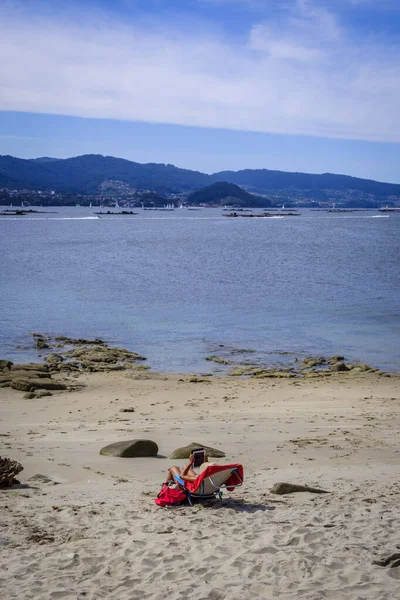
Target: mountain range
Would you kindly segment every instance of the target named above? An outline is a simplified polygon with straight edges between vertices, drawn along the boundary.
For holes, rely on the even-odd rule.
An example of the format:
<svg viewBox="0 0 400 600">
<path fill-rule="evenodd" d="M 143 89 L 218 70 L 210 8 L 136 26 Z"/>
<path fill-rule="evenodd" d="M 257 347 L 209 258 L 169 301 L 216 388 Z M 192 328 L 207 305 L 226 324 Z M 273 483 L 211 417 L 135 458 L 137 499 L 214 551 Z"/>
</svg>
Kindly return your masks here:
<svg viewBox="0 0 400 600">
<path fill-rule="evenodd" d="M 85 155 L 66 159 L 58 159 L 47 157 L 32 159 L 22 159 L 10 156 L 0 156 L 0 188 L 19 190 L 51 190 L 63 194 L 72 194 L 95 195 L 101 193 L 106 182 L 128 185 L 133 189 L 150 191 L 159 194 L 183 192 L 187 194 L 220 181 L 236 184 L 248 192 L 260 194 L 271 202 L 291 201 L 302 204 L 339 201 L 346 206 L 377 206 L 388 203 L 395 205 L 400 203 L 400 184 L 385 183 L 343 175 L 337 175 L 329 173 L 319 174 L 296 173 L 265 169 L 248 169 L 237 171 L 225 171 L 209 174 L 178 168 L 173 165 L 152 163 L 143 164 L 119 158 L 99 155 Z"/>
</svg>

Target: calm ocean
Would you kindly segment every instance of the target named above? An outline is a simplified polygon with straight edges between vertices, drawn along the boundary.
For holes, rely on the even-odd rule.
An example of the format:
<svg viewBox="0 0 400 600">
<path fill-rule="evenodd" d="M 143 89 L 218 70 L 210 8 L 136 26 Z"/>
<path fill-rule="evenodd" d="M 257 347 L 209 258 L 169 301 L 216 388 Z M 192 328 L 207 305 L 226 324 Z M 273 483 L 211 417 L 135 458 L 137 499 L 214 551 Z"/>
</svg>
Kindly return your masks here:
<svg viewBox="0 0 400 600">
<path fill-rule="evenodd" d="M 204 361 L 207 355 L 239 348 L 255 350 L 254 354 L 241 356 L 264 362 L 279 360 L 279 352 L 292 352 L 298 354 L 343 354 L 349 360 L 360 360 L 391 371 L 400 371 L 400 215 L 369 212 L 341 214 L 303 210 L 301 216 L 269 219 L 226 219 L 220 209 L 193 211 L 155 212 L 139 210 L 137 216 L 92 218 L 95 208 L 51 208 L 58 213 L 13 218 L 0 216 L 1 287 L 0 292 L 0 357 L 25 362 L 38 359 L 28 331 L 84 337 L 98 336 L 112 344 L 134 350 L 146 356 L 153 369 L 170 372 L 203 372 L 216 369 L 218 365 Z"/>
</svg>

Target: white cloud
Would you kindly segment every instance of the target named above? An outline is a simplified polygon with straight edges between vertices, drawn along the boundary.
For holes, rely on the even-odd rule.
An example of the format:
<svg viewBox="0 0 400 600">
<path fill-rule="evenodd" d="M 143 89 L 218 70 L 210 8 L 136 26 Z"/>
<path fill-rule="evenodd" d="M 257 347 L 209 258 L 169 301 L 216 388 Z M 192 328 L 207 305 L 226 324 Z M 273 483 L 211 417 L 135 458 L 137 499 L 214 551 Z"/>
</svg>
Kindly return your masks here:
<svg viewBox="0 0 400 600">
<path fill-rule="evenodd" d="M 294 10 L 277 20 L 255 24 L 248 34 L 247 44 L 205 33 L 204 26 L 199 33 L 195 27 L 177 31 L 165 23 L 163 27 L 140 23 L 124 24 L 108 20 L 79 19 L 74 22 L 29 15 L 0 9 L 2 23 L 0 77 L 1 85 L 0 110 L 9 110 L 177 124 L 270 132 L 400 142 L 398 108 L 400 101 L 400 48 L 378 39 L 357 41 L 341 27 L 331 12 L 317 8 L 307 0 L 299 0 Z"/>
</svg>

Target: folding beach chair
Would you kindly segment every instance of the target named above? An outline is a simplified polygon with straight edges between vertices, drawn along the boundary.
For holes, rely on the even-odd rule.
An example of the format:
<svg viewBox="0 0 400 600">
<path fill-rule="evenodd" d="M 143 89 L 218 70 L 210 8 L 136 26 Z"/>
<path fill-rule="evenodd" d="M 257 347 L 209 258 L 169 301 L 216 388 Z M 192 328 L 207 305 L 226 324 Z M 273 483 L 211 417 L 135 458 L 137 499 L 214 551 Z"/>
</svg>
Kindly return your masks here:
<svg viewBox="0 0 400 600">
<path fill-rule="evenodd" d="M 243 484 L 244 478 L 243 465 L 236 464 L 220 465 L 212 464 L 204 469 L 198 476 L 194 482 L 185 481 L 178 475 L 174 475 L 174 479 L 178 482 L 187 493 L 188 502 L 192 505 L 192 499 L 198 499 L 205 500 L 217 497 L 222 501 L 222 489 L 232 491 Z"/>
</svg>

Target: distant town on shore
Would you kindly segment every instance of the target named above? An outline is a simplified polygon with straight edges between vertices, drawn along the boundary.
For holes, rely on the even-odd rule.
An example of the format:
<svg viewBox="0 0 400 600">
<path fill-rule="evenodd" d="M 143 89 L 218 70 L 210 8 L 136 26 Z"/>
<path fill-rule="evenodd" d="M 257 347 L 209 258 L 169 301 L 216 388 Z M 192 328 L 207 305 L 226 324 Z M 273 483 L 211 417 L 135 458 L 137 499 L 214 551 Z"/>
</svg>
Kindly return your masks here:
<svg viewBox="0 0 400 600">
<path fill-rule="evenodd" d="M 23 159 L 10 156 L 0 156 L 0 206 L 117 206 L 126 208 L 171 206 L 236 207 L 280 207 L 327 208 L 334 205 L 339 208 L 363 208 L 400 207 L 400 184 L 385 183 L 343 175 L 294 173 L 264 169 L 248 169 L 237 171 L 226 171 L 209 174 L 183 169 L 170 165 L 152 163 L 142 164 L 119 158 L 97 155 L 85 155 L 66 159 L 49 158 Z"/>
</svg>

